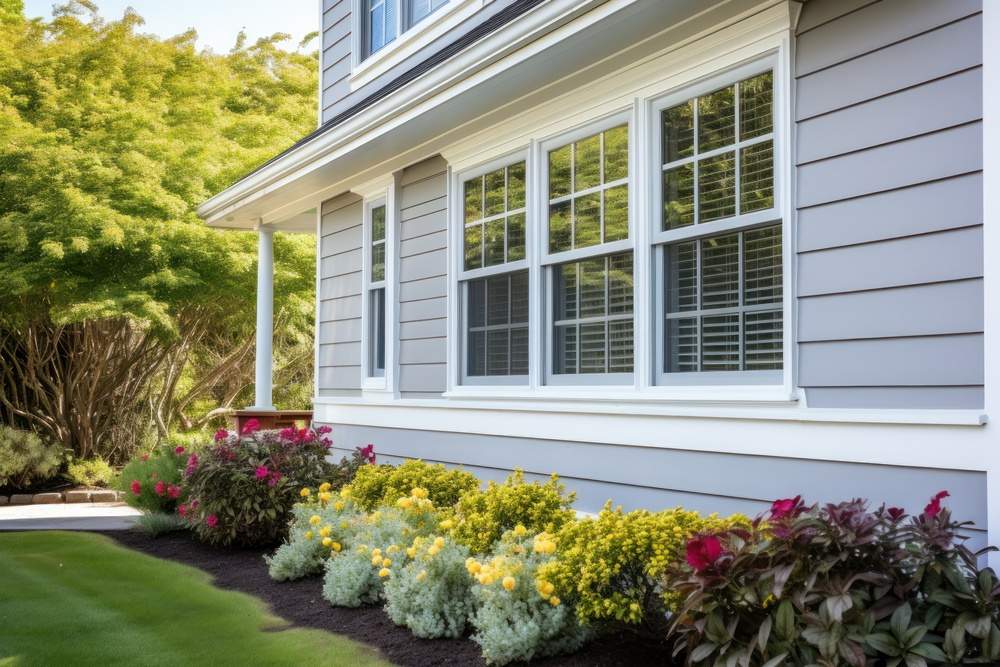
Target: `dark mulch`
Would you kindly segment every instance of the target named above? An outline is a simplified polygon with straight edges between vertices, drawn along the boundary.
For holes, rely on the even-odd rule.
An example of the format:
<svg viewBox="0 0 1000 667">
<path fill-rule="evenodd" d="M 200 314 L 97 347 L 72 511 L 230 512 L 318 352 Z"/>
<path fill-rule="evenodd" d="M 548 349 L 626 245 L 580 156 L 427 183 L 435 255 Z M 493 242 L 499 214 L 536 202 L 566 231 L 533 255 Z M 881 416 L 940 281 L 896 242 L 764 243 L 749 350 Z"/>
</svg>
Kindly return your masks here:
<svg viewBox="0 0 1000 667">
<path fill-rule="evenodd" d="M 406 628 L 394 625 L 380 606 L 349 609 L 332 607 L 321 596 L 322 581 L 319 576 L 293 582 L 275 582 L 269 577 L 262 556 L 268 549 L 225 550 L 202 544 L 185 532 L 168 534 L 154 539 L 139 531 L 109 531 L 104 533 L 124 546 L 158 557 L 194 566 L 210 574 L 218 587 L 254 595 L 267 603 L 273 612 L 293 626 L 315 628 L 337 633 L 377 648 L 386 659 L 397 665 L 419 667 L 442 665 L 484 665 L 478 646 L 469 639 L 452 640 L 448 639 L 429 640 L 416 638 Z M 630 636 L 605 636 L 594 641 L 577 654 L 552 658 L 531 663 L 551 667 L 625 667 L 669 664 L 669 650 L 645 644 Z"/>
</svg>

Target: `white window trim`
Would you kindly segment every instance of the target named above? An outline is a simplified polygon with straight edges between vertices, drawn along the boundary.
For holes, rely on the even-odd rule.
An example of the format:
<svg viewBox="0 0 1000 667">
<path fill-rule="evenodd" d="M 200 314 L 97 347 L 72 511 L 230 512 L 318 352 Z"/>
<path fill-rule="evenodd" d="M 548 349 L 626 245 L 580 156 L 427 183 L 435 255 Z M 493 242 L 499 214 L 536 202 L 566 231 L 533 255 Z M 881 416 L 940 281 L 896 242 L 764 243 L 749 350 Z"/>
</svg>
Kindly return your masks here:
<svg viewBox="0 0 1000 667">
<path fill-rule="evenodd" d="M 729 40 L 722 31 L 702 43 L 696 42 L 645 61 L 631 71 L 596 83 L 594 89 L 566 94 L 494 129 L 488 142 L 482 134 L 467 137 L 442 152 L 457 171 L 512 151 L 511 134 L 529 142 L 527 240 L 531 290 L 529 329 L 529 387 L 461 386 L 457 381 L 457 351 L 449 335 L 449 369 L 446 397 L 458 399 L 600 400 L 723 403 L 792 404 L 801 400 L 795 384 L 797 357 L 794 334 L 796 317 L 794 246 L 794 187 L 792 153 L 794 141 L 793 82 L 791 75 L 791 32 L 787 27 L 767 34 L 739 33 Z M 654 287 L 645 277 L 636 280 L 634 383 L 627 385 L 558 386 L 546 383 L 545 371 L 548 365 L 546 305 L 539 300 L 542 259 L 547 250 L 546 233 L 536 221 L 546 205 L 538 181 L 545 176 L 541 143 L 556 137 L 568 137 L 616 114 L 630 114 L 630 236 L 627 247 L 634 247 L 634 269 L 637 276 L 652 276 L 652 233 L 658 221 L 650 178 L 659 153 L 652 145 L 653 103 L 674 94 L 689 97 L 700 83 L 721 77 L 742 67 L 766 69 L 768 59 L 773 63 L 775 90 L 774 114 L 776 207 L 782 222 L 783 300 L 783 364 L 780 383 L 752 385 L 738 383 L 657 385 L 655 372 Z M 449 280 L 450 321 L 457 319 L 457 294 Z M 572 250 L 555 259 L 565 262 L 573 258 Z M 452 228 L 460 217 L 451 209 Z M 614 251 L 608 243 L 597 254 Z M 533 138 L 532 132 L 543 135 L 540 140 Z M 769 31 L 773 24 L 761 27 Z"/>
<path fill-rule="evenodd" d="M 375 398 L 397 398 L 396 379 L 396 365 L 398 341 L 398 301 L 396 288 L 398 271 L 398 236 L 396 232 L 399 218 L 396 194 L 396 177 L 394 176 L 355 188 L 355 192 L 363 197 L 362 270 L 362 290 L 361 299 L 362 315 L 361 356 L 361 388 L 363 396 Z M 371 358 L 373 341 L 371 334 L 371 290 L 380 287 L 385 290 L 385 347 L 384 372 L 380 375 L 372 375 Z M 385 275 L 382 281 L 372 281 L 372 233 L 371 210 L 383 205 L 386 209 L 385 228 Z"/>
<path fill-rule="evenodd" d="M 397 66 L 403 61 L 438 38 L 443 36 L 484 6 L 487 0 L 451 0 L 407 29 L 403 23 L 402 0 L 397 15 L 397 37 L 374 53 L 365 57 L 365 0 L 352 0 L 351 32 L 352 52 L 352 69 L 349 79 L 351 91 L 356 90 Z"/>
</svg>

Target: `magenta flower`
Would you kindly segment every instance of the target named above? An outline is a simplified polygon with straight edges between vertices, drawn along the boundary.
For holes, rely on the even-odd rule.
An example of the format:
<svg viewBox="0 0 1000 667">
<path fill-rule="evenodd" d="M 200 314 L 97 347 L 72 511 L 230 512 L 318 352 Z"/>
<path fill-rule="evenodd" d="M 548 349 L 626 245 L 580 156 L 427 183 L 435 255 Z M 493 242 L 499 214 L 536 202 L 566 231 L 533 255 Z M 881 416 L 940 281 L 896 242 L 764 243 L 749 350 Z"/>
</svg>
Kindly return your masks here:
<svg viewBox="0 0 1000 667">
<path fill-rule="evenodd" d="M 255 418 L 250 418 L 244 425 L 239 434 L 244 436 L 252 434 L 257 431 L 260 427 L 259 420 Z"/>
<path fill-rule="evenodd" d="M 700 572 L 714 565 L 723 552 L 721 541 L 715 536 L 709 535 L 691 539 L 686 546 L 686 558 L 687 562 L 696 572 Z"/>
<path fill-rule="evenodd" d="M 273 488 L 283 477 L 282 473 L 276 470 L 270 472 L 268 479 L 268 485 Z"/>
<path fill-rule="evenodd" d="M 193 453 L 189 455 L 184 473 L 185 477 L 190 477 L 194 473 L 198 466 L 199 460 L 196 454 Z"/>
<path fill-rule="evenodd" d="M 218 524 L 218 517 L 214 514 L 210 514 L 206 517 L 205 524 L 210 528 L 215 528 Z"/>
<path fill-rule="evenodd" d="M 361 456 L 370 464 L 375 464 L 376 458 L 374 451 L 374 444 L 369 444 L 366 446 L 357 448 Z"/>
<path fill-rule="evenodd" d="M 950 492 L 943 490 L 934 495 L 930 502 L 925 507 L 923 513 L 924 517 L 929 519 L 937 516 L 942 511 L 941 502 L 944 498 L 950 497 Z"/>
<path fill-rule="evenodd" d="M 174 450 L 175 454 L 179 455 L 183 453 L 185 451 L 185 447 L 181 446 L 178 446 L 174 448 Z"/>
<path fill-rule="evenodd" d="M 773 502 L 770 513 L 772 519 L 777 520 L 793 514 L 800 504 L 801 496 L 795 496 L 794 498 L 780 499 Z"/>
<path fill-rule="evenodd" d="M 161 480 L 155 484 L 154 489 L 155 492 L 158 496 L 162 496 L 166 494 L 166 489 L 167 485 Z"/>
<path fill-rule="evenodd" d="M 180 497 L 181 493 L 181 488 L 177 485 L 172 484 L 168 486 L 167 491 L 168 497 L 172 499 L 176 499 Z"/>
<path fill-rule="evenodd" d="M 230 433 L 224 428 L 220 428 L 214 435 L 214 441 L 219 442 L 228 438 Z"/>
<path fill-rule="evenodd" d="M 315 430 L 316 434 L 321 436 L 326 434 L 332 432 L 332 428 L 328 425 L 322 425 Z"/>
<path fill-rule="evenodd" d="M 905 511 L 903 508 L 895 507 L 891 507 L 886 510 L 891 520 L 895 522 L 901 520 L 905 515 Z"/>
<path fill-rule="evenodd" d="M 177 510 L 178 515 L 182 517 L 186 517 L 188 512 L 188 506 L 182 503 L 178 505 Z"/>
<path fill-rule="evenodd" d="M 261 480 L 265 479 L 269 476 L 270 472 L 266 466 L 258 466 L 255 471 L 255 476 L 257 480 Z"/>
<path fill-rule="evenodd" d="M 137 480 L 132 480 L 130 487 L 132 493 L 137 496 L 141 494 L 141 483 Z"/>
</svg>

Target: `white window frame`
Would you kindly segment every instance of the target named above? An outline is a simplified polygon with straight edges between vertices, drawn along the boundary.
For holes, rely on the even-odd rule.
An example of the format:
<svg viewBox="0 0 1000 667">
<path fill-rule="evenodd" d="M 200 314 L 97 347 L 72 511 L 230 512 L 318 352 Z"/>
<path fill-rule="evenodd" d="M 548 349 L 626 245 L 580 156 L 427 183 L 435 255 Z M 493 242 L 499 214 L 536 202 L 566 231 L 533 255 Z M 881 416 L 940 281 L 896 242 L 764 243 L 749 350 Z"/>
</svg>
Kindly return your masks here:
<svg viewBox="0 0 1000 667">
<path fill-rule="evenodd" d="M 780 174 L 781 152 L 785 139 L 778 123 L 779 97 L 778 55 L 772 54 L 714 75 L 666 95 L 650 100 L 648 145 L 652 146 L 650 187 L 653 210 L 649 240 L 652 256 L 651 284 L 653 292 L 653 370 L 651 376 L 659 387 L 681 387 L 686 385 L 716 387 L 752 385 L 781 385 L 783 381 L 784 358 L 782 370 L 754 371 L 710 371 L 664 372 L 665 324 L 665 271 L 664 248 L 675 243 L 697 240 L 775 226 L 782 227 L 783 325 L 790 315 L 786 312 L 789 292 L 783 281 L 789 267 L 785 252 L 789 231 L 783 223 L 782 202 L 788 189 Z M 685 161 L 693 163 L 706 156 L 740 151 L 743 147 L 771 140 L 773 144 L 773 207 L 702 223 L 698 222 L 671 230 L 662 230 L 663 205 L 662 176 L 664 171 L 662 159 L 662 111 L 687 101 L 768 71 L 773 72 L 772 133 L 741 142 L 736 136 L 733 144 L 695 155 Z M 788 333 L 783 331 L 783 352 L 789 345 Z M 740 270 L 742 275 L 743 249 L 741 240 L 739 252 Z M 734 179 L 739 185 L 740 173 L 738 159 Z M 735 103 L 738 124 L 738 84 Z M 737 190 L 737 206 L 742 192 Z"/>
<path fill-rule="evenodd" d="M 635 386 L 635 367 L 638 360 L 637 346 L 633 346 L 633 373 L 590 373 L 554 374 L 554 312 L 555 266 L 587 259 L 629 252 L 633 254 L 633 331 L 637 331 L 636 313 L 638 309 L 637 292 L 634 288 L 638 275 L 636 268 L 635 245 L 636 222 L 635 217 L 635 172 L 636 166 L 634 146 L 636 126 L 633 109 L 626 109 L 541 141 L 535 146 L 536 154 L 534 162 L 538 167 L 528 179 L 536 188 L 539 194 L 535 219 L 539 232 L 539 273 L 543 289 L 532 291 L 544 306 L 543 330 L 543 382 L 548 387 L 570 386 L 575 387 L 598 386 Z M 624 181 L 628 188 L 628 235 L 626 239 L 553 253 L 549 249 L 548 210 L 549 206 L 548 155 L 550 151 L 621 125 L 628 127 L 628 176 Z M 607 185 L 602 185 L 599 191 L 603 192 Z"/>
<path fill-rule="evenodd" d="M 363 395 L 395 397 L 396 393 L 396 361 L 398 318 L 397 292 L 398 238 L 396 231 L 399 219 L 396 197 L 396 177 L 356 189 L 363 197 L 362 254 L 362 284 L 361 387 Z M 384 368 L 379 375 L 372 366 L 372 358 L 374 341 L 372 335 L 372 290 L 384 288 L 385 306 L 384 337 L 385 341 Z M 385 205 L 385 274 L 383 280 L 374 282 L 372 274 L 372 210 Z"/>
<path fill-rule="evenodd" d="M 532 213 L 532 184 L 528 149 L 522 149 L 462 171 L 449 174 L 449 245 L 451 258 L 449 276 L 449 323 L 449 345 L 455 349 L 450 354 L 449 391 L 459 386 L 501 389 L 508 387 L 513 390 L 522 389 L 530 385 L 533 351 L 531 346 L 532 334 L 535 324 L 530 314 L 532 306 L 536 299 L 535 278 L 530 268 Z M 469 376 L 467 372 L 467 335 L 468 291 L 466 283 L 473 280 L 514 273 L 528 270 L 529 319 L 528 324 L 529 348 L 529 372 L 525 375 L 490 376 Z M 464 234 L 465 230 L 464 207 L 464 183 L 489 172 L 525 161 L 525 259 L 467 270 L 464 266 Z"/>
</svg>

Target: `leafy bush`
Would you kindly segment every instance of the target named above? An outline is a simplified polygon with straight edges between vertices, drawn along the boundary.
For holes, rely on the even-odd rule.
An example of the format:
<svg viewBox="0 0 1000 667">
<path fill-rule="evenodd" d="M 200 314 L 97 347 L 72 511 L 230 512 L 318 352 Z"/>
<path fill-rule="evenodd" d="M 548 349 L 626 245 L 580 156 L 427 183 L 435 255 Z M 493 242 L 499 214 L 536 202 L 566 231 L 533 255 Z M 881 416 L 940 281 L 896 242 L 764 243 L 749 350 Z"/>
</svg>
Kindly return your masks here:
<svg viewBox="0 0 1000 667">
<path fill-rule="evenodd" d="M 294 505 L 292 512 L 292 520 L 287 540 L 270 556 L 265 558 L 271 578 L 280 581 L 291 580 L 322 572 L 324 563 L 327 557 L 342 550 L 358 518 L 356 507 L 351 501 L 324 495 L 330 493 L 330 483 L 323 483 L 320 487 L 316 498 Z"/>
<path fill-rule="evenodd" d="M 903 509 L 880 507 L 872 513 L 862 499 L 807 508 L 798 497 L 775 502 L 769 514 L 758 518 L 750 527 L 697 536 L 687 545 L 687 578 L 677 586 L 688 597 L 672 628 L 677 650 L 687 652 L 690 664 L 799 664 L 900 665 L 996 663 L 1000 660 L 1000 584 L 992 570 L 977 568 L 977 556 L 963 546 L 957 532 L 969 524 L 955 523 L 941 501 L 949 494 L 942 492 L 933 498 L 920 515 L 907 519 Z"/>
<path fill-rule="evenodd" d="M 360 507 L 371 512 L 381 505 L 391 505 L 410 494 L 412 489 L 419 487 L 427 490 L 428 498 L 438 507 L 449 507 L 455 504 L 464 492 L 479 488 L 479 483 L 475 475 L 459 469 L 450 469 L 440 464 L 431 464 L 418 460 L 409 460 L 398 466 L 385 465 L 367 466 L 358 471 L 350 485 L 351 496 Z"/>
<path fill-rule="evenodd" d="M 141 530 L 151 536 L 155 537 L 172 532 L 184 530 L 187 528 L 186 520 L 176 514 L 171 513 L 151 512 L 145 512 L 136 518 L 136 526 Z"/>
<path fill-rule="evenodd" d="M 714 515 L 707 517 L 678 508 L 654 513 L 643 509 L 625 513 L 620 508 L 612 509 L 609 502 L 597 517 L 567 523 L 553 540 L 558 546 L 558 558 L 540 566 L 539 577 L 553 584 L 557 595 L 574 606 L 579 620 L 585 624 L 601 622 L 619 622 L 652 636 L 663 636 L 667 610 L 678 602 L 670 586 L 663 586 L 663 579 L 669 568 L 681 558 L 688 539 L 695 533 L 726 528 L 747 521 L 739 517 L 720 519 Z"/>
<path fill-rule="evenodd" d="M 388 577 L 384 585 L 387 615 L 398 625 L 406 625 L 417 637 L 426 638 L 448 637 L 455 638 L 462 636 L 473 609 L 473 602 L 470 591 L 471 582 L 464 566 L 469 554 L 468 549 L 449 538 L 439 536 L 417 537 L 406 550 L 406 564 Z"/>
<path fill-rule="evenodd" d="M 556 596 L 554 584 L 538 576 L 539 567 L 554 557 L 549 551 L 550 536 L 544 533 L 531 538 L 524 526 L 519 525 L 512 531 L 507 531 L 497 545 L 495 557 L 485 563 L 470 558 L 466 567 L 476 583 L 471 590 L 478 606 L 471 620 L 476 631 L 472 638 L 481 648 L 487 663 L 502 665 L 512 662 L 576 651 L 583 645 L 591 633 L 579 624 L 572 609 Z"/>
<path fill-rule="evenodd" d="M 34 484 L 50 478 L 57 472 L 62 462 L 63 454 L 59 446 L 44 441 L 33 432 L 0 425 L 0 487 L 12 487 L 16 489 L 25 489 Z"/>
<path fill-rule="evenodd" d="M 256 431 L 252 420 L 240 435 L 222 430 L 217 434 L 215 446 L 199 455 L 192 453 L 185 468 L 186 486 L 190 501 L 178 507 L 202 541 L 222 546 L 235 545 L 253 546 L 276 544 L 286 536 L 293 506 L 298 499 L 330 474 L 331 466 L 325 461 L 330 441 L 321 435 L 327 431 L 286 429 L 282 431 Z"/>
<path fill-rule="evenodd" d="M 485 491 L 469 491 L 462 496 L 455 509 L 455 525 L 451 535 L 459 542 L 467 546 L 472 553 L 486 553 L 505 531 L 513 529 L 516 525 L 521 525 L 534 534 L 544 530 L 555 531 L 576 516 L 571 508 L 576 496 L 567 492 L 555 474 L 545 484 L 525 483 L 523 472 L 517 469 L 502 484 L 490 483 Z"/>
<path fill-rule="evenodd" d="M 89 487 L 107 487 L 117 480 L 117 473 L 108 462 L 98 457 L 92 459 L 72 461 L 67 467 L 66 477 L 74 484 Z"/>
<path fill-rule="evenodd" d="M 151 513 L 172 513 L 182 505 L 185 492 L 183 485 L 182 472 L 188 460 L 187 452 L 182 446 L 162 445 L 148 454 L 143 454 L 129 462 L 121 472 L 118 483 L 125 495 L 126 502 L 132 507 Z"/>
</svg>

